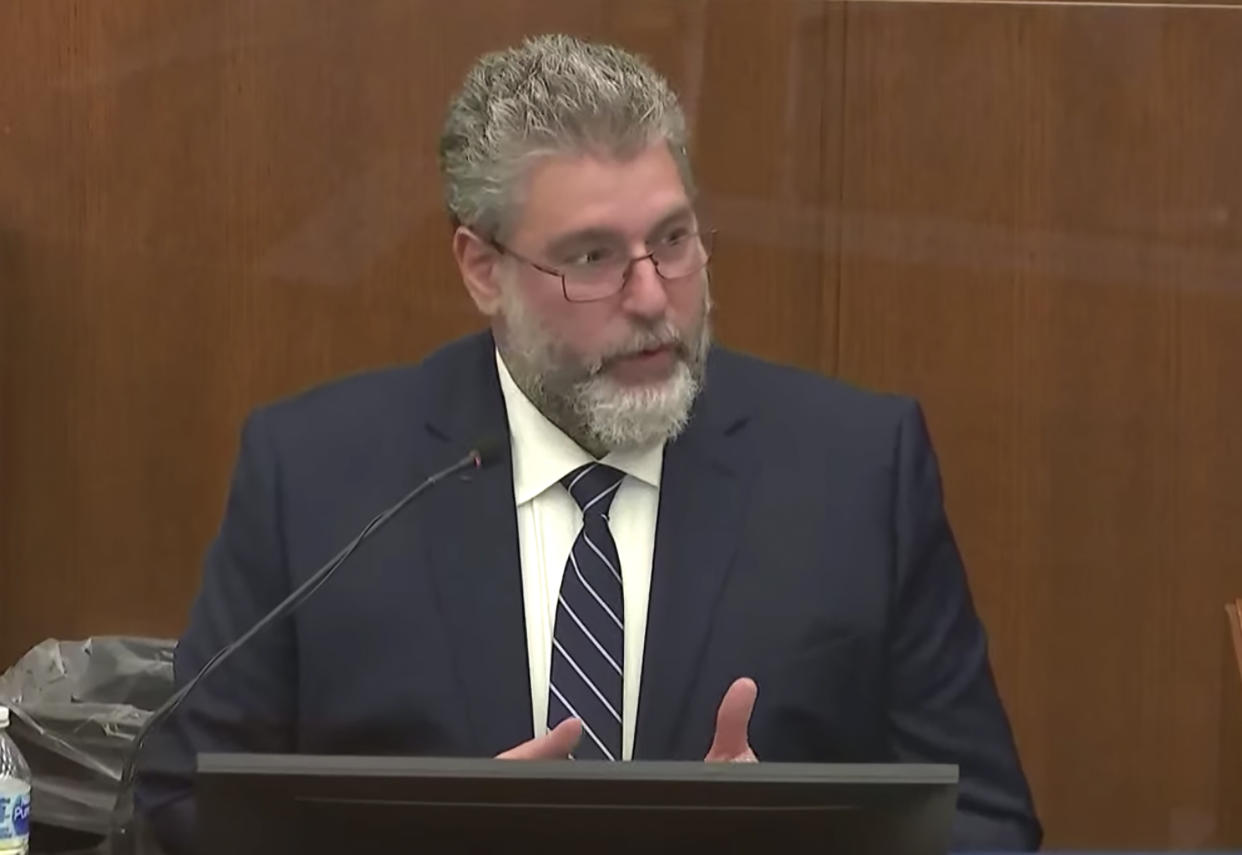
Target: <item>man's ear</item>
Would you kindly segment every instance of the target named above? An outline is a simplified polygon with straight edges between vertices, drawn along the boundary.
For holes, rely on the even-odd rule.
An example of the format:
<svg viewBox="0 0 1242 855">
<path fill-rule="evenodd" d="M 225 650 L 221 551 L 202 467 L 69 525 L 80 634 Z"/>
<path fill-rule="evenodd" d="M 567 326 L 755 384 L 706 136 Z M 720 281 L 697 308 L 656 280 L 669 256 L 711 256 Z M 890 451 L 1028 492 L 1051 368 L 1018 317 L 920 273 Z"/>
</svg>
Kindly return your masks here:
<svg viewBox="0 0 1242 855">
<path fill-rule="evenodd" d="M 452 244 L 453 253 L 467 291 L 481 313 L 490 318 L 498 312 L 501 304 L 499 284 L 496 270 L 500 254 L 496 249 L 466 227 L 459 225 L 454 234 Z"/>
</svg>

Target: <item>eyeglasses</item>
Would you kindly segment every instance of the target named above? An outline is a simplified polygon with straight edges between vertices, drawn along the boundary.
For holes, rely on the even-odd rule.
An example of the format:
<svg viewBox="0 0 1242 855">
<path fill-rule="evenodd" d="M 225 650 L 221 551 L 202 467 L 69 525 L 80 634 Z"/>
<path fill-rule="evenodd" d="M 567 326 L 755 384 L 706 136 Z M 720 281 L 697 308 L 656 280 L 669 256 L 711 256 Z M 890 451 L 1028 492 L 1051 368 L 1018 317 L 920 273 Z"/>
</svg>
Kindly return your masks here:
<svg viewBox="0 0 1242 855">
<path fill-rule="evenodd" d="M 623 246 L 602 243 L 575 253 L 575 258 L 557 268 L 544 265 L 527 258 L 495 240 L 490 242 L 494 248 L 546 274 L 560 278 L 565 299 L 571 302 L 593 302 L 611 297 L 623 289 L 635 264 L 647 260 L 651 261 L 658 276 L 665 281 L 684 279 L 703 270 L 712 256 L 715 230 L 703 231 L 676 230 L 660 238 L 651 252 L 635 257 L 630 256 Z"/>
</svg>

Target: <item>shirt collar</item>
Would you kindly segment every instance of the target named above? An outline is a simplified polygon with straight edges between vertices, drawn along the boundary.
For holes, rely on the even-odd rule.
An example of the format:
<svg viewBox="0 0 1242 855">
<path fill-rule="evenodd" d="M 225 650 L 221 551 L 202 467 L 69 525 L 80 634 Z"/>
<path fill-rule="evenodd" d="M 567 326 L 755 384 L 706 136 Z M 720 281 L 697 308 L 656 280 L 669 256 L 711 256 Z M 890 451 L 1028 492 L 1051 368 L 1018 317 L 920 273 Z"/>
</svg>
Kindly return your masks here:
<svg viewBox="0 0 1242 855">
<path fill-rule="evenodd" d="M 544 416 L 513 380 L 498 350 L 495 357 L 510 430 L 515 496 L 517 506 L 529 501 L 560 481 L 563 477 L 581 466 L 594 461 L 593 457 Z M 660 442 L 639 448 L 611 452 L 600 461 L 655 488 L 659 489 L 663 459 L 664 443 Z"/>
</svg>

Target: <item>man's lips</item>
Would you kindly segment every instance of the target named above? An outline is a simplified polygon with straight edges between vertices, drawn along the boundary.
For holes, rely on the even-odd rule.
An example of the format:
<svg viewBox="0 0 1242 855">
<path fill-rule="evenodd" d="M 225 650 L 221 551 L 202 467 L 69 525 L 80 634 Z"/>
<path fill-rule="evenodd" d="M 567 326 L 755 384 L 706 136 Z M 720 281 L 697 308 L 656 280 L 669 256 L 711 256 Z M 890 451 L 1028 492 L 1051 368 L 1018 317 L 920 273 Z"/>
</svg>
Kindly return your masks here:
<svg viewBox="0 0 1242 855">
<path fill-rule="evenodd" d="M 644 349 L 617 356 L 608 361 L 612 362 L 626 360 L 642 360 L 674 354 L 679 350 L 676 344 L 667 344 Z"/>
<path fill-rule="evenodd" d="M 647 358 L 673 352 L 672 346 L 665 345 L 646 349 L 630 355 L 632 358 Z"/>
<path fill-rule="evenodd" d="M 671 371 L 679 352 L 677 345 L 670 344 L 658 346 L 619 356 L 609 360 L 608 365 L 614 376 L 624 380 L 639 381 L 644 382 L 663 378 Z"/>
</svg>

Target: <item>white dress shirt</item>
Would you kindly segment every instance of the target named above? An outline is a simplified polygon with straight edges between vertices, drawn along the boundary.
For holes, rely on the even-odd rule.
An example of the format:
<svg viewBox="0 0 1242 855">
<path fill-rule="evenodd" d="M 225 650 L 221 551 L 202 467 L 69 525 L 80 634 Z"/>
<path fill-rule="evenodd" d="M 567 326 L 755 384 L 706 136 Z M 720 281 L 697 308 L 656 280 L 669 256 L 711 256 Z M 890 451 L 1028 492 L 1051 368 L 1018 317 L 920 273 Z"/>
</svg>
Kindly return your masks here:
<svg viewBox="0 0 1242 855">
<path fill-rule="evenodd" d="M 540 413 L 513 380 L 499 352 L 496 360 L 510 431 L 534 730 L 536 736 L 546 733 L 552 645 L 556 607 L 563 571 L 582 524 L 581 509 L 560 482 L 562 477 L 595 459 Z M 660 443 L 640 450 L 610 453 L 600 461 L 625 473 L 609 512 L 609 525 L 620 558 L 624 601 L 624 629 L 622 760 L 632 758 L 653 558 L 664 444 Z"/>
</svg>

